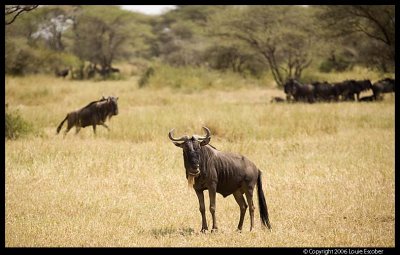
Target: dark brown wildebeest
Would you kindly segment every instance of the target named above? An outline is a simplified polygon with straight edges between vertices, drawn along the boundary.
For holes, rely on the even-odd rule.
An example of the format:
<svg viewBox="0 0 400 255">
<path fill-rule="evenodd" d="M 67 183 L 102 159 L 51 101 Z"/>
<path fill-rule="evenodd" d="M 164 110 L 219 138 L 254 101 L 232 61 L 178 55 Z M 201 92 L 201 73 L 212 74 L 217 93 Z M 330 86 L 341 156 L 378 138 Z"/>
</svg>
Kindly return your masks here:
<svg viewBox="0 0 400 255">
<path fill-rule="evenodd" d="M 234 194 L 233 195 L 240 208 L 240 217 L 238 227 L 239 232 L 242 228 L 243 222 L 247 207 L 249 207 L 250 213 L 250 232 L 254 225 L 254 217 L 253 190 L 257 184 L 258 190 L 258 199 L 261 222 L 270 229 L 271 227 L 269 219 L 267 206 L 262 187 L 261 172 L 254 163 L 242 155 L 219 151 L 209 144 L 211 137 L 211 133 L 208 128 L 203 127 L 207 134 L 204 137 L 196 135 L 190 136 L 183 136 L 179 138 L 173 138 L 173 128 L 168 135 L 175 145 L 183 149 L 184 164 L 189 185 L 192 185 L 198 197 L 202 219 L 202 225 L 201 232 L 205 232 L 208 228 L 205 212 L 204 196 L 203 191 L 208 189 L 210 201 L 210 210 L 212 217 L 212 231 L 217 230 L 217 225 L 215 213 L 216 207 L 216 192 L 220 193 L 224 197 Z M 248 205 L 242 195 L 245 194 Z"/>
<path fill-rule="evenodd" d="M 314 86 L 314 95 L 316 100 L 321 101 L 332 101 L 330 100 L 338 101 L 338 97 L 334 86 L 325 81 L 323 82 L 314 82 L 310 84 Z"/>
<path fill-rule="evenodd" d="M 375 99 L 376 100 L 382 99 L 381 96 L 382 93 L 388 93 L 395 92 L 395 80 L 390 78 L 386 78 L 375 82 L 372 86 L 372 88 Z"/>
<path fill-rule="evenodd" d="M 311 103 L 315 102 L 314 93 L 314 86 L 313 86 L 309 84 L 302 84 L 296 80 L 292 79 L 288 79 L 286 83 L 285 81 L 284 88 L 284 92 L 286 93 L 287 97 L 287 101 L 290 101 L 291 97 L 293 97 L 295 101 L 307 101 Z"/>
<path fill-rule="evenodd" d="M 91 102 L 86 106 L 78 110 L 68 113 L 64 120 L 61 122 L 57 128 L 57 134 L 59 133 L 65 121 L 68 120 L 68 124 L 64 134 L 64 137 L 70 129 L 74 126 L 76 127 L 76 135 L 80 130 L 80 128 L 88 126 L 92 126 L 95 134 L 96 134 L 96 125 L 101 125 L 105 127 L 109 130 L 108 126 L 105 123 L 106 119 L 118 114 L 118 105 L 117 103 L 118 97 L 110 97 L 106 98 L 103 96 L 100 100 Z"/>
<path fill-rule="evenodd" d="M 358 102 L 360 99 L 360 93 L 369 89 L 372 89 L 372 85 L 370 81 L 371 80 L 345 80 L 345 81 L 338 83 L 334 84 L 337 95 L 337 96 L 341 96 L 342 100 L 345 101 L 355 101 L 355 96 L 353 95 L 356 95 Z"/>
<path fill-rule="evenodd" d="M 120 70 L 118 68 L 110 67 L 110 69 L 109 69 L 111 73 L 120 73 Z"/>
<path fill-rule="evenodd" d="M 62 70 L 56 70 L 55 73 L 57 77 L 61 77 L 65 78 L 68 74 L 69 73 L 69 69 L 64 69 Z"/>
</svg>

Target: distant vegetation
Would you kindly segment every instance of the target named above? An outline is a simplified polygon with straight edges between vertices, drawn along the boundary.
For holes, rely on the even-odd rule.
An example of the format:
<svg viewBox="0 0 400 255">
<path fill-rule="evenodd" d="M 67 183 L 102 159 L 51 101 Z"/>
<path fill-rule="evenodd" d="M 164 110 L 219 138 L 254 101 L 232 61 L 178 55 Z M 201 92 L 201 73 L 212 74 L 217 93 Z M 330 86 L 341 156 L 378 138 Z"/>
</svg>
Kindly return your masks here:
<svg viewBox="0 0 400 255">
<path fill-rule="evenodd" d="M 207 6 L 183 5 L 160 16 L 150 16 L 123 10 L 116 6 L 40 6 L 23 12 L 10 24 L 6 26 L 6 74 L 23 75 L 34 73 L 45 73 L 54 75 L 60 70 L 70 70 L 67 79 L 89 79 L 123 79 L 135 73 L 144 76 L 140 83 L 143 87 L 148 85 L 150 77 L 146 71 L 156 63 L 163 63 L 153 68 L 155 76 L 164 72 L 157 67 L 181 70 L 181 67 L 198 68 L 212 72 L 234 73 L 247 79 L 268 79 L 280 88 L 289 77 L 302 80 L 305 72 L 321 71 L 327 73 L 349 71 L 356 66 L 366 67 L 385 73 L 394 73 L 394 33 L 395 29 L 394 16 L 394 6 L 381 5 L 377 6 L 253 6 Z M 173 86 L 183 88 L 187 85 L 178 83 Z M 114 71 L 117 66 L 122 72 Z M 6 6 L 11 11 L 13 6 Z"/>
<path fill-rule="evenodd" d="M 5 138 L 10 139 L 16 139 L 22 136 L 30 133 L 34 130 L 32 124 L 24 120 L 21 116 L 18 111 L 10 111 L 6 104 L 5 121 Z"/>
</svg>

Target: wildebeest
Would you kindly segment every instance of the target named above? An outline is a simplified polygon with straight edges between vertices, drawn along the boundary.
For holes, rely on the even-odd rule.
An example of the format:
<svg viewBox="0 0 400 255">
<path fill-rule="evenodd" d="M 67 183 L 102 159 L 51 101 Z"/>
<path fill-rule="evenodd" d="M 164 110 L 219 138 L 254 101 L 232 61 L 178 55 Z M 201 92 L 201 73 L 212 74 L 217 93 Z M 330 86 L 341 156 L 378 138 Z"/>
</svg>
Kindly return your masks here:
<svg viewBox="0 0 400 255">
<path fill-rule="evenodd" d="M 384 93 L 388 93 L 395 92 L 395 80 L 390 78 L 386 78 L 376 82 L 372 85 L 373 95 L 374 93 L 375 100 L 377 100 L 381 99 L 381 94 Z"/>
<path fill-rule="evenodd" d="M 225 197 L 233 194 L 234 197 L 240 208 L 240 217 L 238 227 L 239 232 L 242 228 L 243 222 L 247 207 L 249 207 L 250 215 L 250 232 L 254 225 L 254 217 L 253 190 L 257 184 L 258 190 L 258 199 L 261 223 L 271 229 L 266 201 L 263 193 L 261 177 L 261 171 L 256 167 L 254 163 L 242 155 L 219 151 L 214 147 L 209 144 L 211 137 L 211 131 L 206 127 L 202 127 L 206 132 L 206 137 L 196 135 L 173 138 L 173 128 L 168 135 L 175 145 L 183 149 L 184 166 L 189 184 L 194 184 L 193 187 L 199 200 L 200 210 L 202 218 L 202 225 L 201 232 L 205 232 L 208 228 L 205 212 L 204 196 L 203 191 L 208 189 L 210 201 L 210 210 L 212 217 L 212 231 L 217 230 L 217 223 L 215 214 L 216 206 L 216 191 Z M 248 205 L 242 195 L 245 194 Z"/>
<path fill-rule="evenodd" d="M 100 100 L 94 101 L 90 103 L 84 107 L 78 110 L 68 113 L 64 120 L 61 122 L 57 128 L 57 134 L 59 133 L 65 121 L 68 120 L 68 124 L 64 134 L 64 137 L 70 129 L 74 126 L 76 127 L 76 135 L 80 130 L 80 128 L 92 125 L 93 131 L 96 135 L 96 125 L 101 125 L 105 127 L 109 130 L 108 126 L 105 123 L 106 119 L 118 114 L 118 105 L 117 103 L 118 97 L 110 97 L 106 98 L 103 96 Z"/>
<path fill-rule="evenodd" d="M 348 101 L 346 100 L 355 101 L 355 96 L 353 95 L 356 95 L 358 102 L 360 99 L 359 94 L 363 91 L 365 91 L 372 88 L 372 84 L 371 84 L 370 80 L 345 80 L 345 81 L 338 83 L 335 84 L 335 89 L 338 96 L 341 96 L 343 101 Z"/>
<path fill-rule="evenodd" d="M 287 99 L 289 102 L 292 96 L 296 102 L 301 100 L 304 101 L 309 101 L 307 102 L 312 103 L 315 101 L 314 94 L 314 86 L 313 86 L 309 84 L 302 84 L 299 82 L 293 79 L 288 79 L 286 83 L 284 85 L 284 91 L 287 95 Z"/>
<path fill-rule="evenodd" d="M 314 83 L 310 84 L 314 86 L 314 96 L 316 100 L 323 101 L 329 101 L 333 99 L 333 100 L 337 101 L 338 99 L 338 97 L 334 86 L 325 81 L 323 82 L 312 82 Z"/>
<path fill-rule="evenodd" d="M 61 77 L 65 78 L 68 74 L 69 73 L 69 69 L 64 69 L 62 70 L 56 70 L 55 73 L 57 77 Z"/>
<path fill-rule="evenodd" d="M 118 68 L 110 67 L 110 72 L 113 73 L 119 73 L 120 71 Z"/>
</svg>

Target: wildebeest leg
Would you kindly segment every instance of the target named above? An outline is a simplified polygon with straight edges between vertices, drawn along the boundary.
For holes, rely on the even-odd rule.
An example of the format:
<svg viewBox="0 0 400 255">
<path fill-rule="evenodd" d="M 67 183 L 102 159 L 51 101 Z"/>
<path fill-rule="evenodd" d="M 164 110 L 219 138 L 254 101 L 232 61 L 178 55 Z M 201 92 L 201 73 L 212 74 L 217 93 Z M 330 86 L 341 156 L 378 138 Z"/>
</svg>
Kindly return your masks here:
<svg viewBox="0 0 400 255">
<path fill-rule="evenodd" d="M 67 136 L 66 135 L 74 125 L 73 125 L 71 121 L 68 121 L 66 131 L 65 129 L 63 137 Z"/>
<path fill-rule="evenodd" d="M 201 232 L 205 233 L 204 232 L 209 229 L 208 228 L 206 218 L 205 209 L 204 196 L 203 191 L 197 191 L 196 189 L 196 194 L 198 198 L 199 202 L 199 209 L 201 213 L 202 219 L 202 227 Z"/>
<path fill-rule="evenodd" d="M 216 219 L 215 213 L 216 209 L 216 184 L 215 184 L 208 188 L 209 192 L 210 204 L 210 210 L 212 217 L 213 224 L 212 229 L 212 231 L 214 231 L 218 229 Z"/>
<path fill-rule="evenodd" d="M 76 126 L 76 130 L 75 134 L 78 134 L 81 128 L 80 126 Z"/>
<path fill-rule="evenodd" d="M 242 194 L 240 190 L 238 190 L 234 192 L 233 195 L 240 208 L 240 218 L 238 226 L 238 230 L 242 230 L 243 222 L 247 207 L 248 207 Z"/>
<path fill-rule="evenodd" d="M 64 131 L 63 137 L 65 137 L 71 128 L 70 127 L 66 127 L 68 128 Z"/>
<path fill-rule="evenodd" d="M 250 231 L 251 231 L 254 225 L 254 212 L 255 208 L 253 202 L 253 191 L 254 187 L 248 187 L 246 191 L 245 192 L 246 197 L 249 208 L 250 216 Z"/>
<path fill-rule="evenodd" d="M 91 125 L 93 126 L 93 131 L 95 135 L 96 133 L 96 125 L 94 124 L 95 125 Z"/>
<path fill-rule="evenodd" d="M 109 127 L 104 123 L 102 123 L 100 124 L 109 130 L 107 131 L 110 131 Z"/>
</svg>

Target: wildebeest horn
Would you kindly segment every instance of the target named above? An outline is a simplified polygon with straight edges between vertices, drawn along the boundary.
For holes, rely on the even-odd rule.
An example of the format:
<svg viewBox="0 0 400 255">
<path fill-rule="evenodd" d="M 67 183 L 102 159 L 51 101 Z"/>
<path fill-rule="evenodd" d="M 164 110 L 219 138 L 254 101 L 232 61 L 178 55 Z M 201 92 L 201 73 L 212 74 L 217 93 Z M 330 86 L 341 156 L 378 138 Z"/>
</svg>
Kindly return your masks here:
<svg viewBox="0 0 400 255">
<path fill-rule="evenodd" d="M 206 127 L 203 126 L 202 128 L 206 131 L 206 136 L 204 137 L 198 136 L 197 139 L 199 140 L 203 140 L 208 139 L 211 135 L 211 134 L 210 130 Z"/>
<path fill-rule="evenodd" d="M 170 140 L 175 141 L 185 141 L 189 138 L 187 136 L 183 136 L 179 138 L 173 138 L 173 135 L 174 129 L 171 129 L 169 132 L 168 137 L 169 135 Z"/>
</svg>

